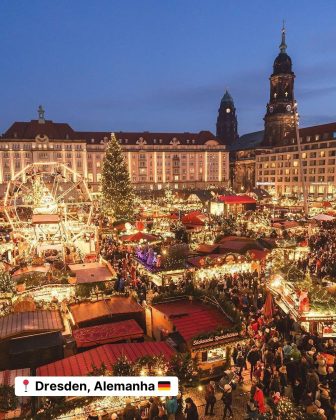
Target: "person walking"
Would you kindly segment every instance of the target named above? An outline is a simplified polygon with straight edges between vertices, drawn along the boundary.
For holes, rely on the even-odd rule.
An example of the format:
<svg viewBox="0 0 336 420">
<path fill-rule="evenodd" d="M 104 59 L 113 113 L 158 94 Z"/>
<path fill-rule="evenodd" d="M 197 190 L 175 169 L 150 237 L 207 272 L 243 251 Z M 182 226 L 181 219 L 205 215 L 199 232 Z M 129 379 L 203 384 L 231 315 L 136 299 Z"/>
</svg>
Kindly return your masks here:
<svg viewBox="0 0 336 420">
<path fill-rule="evenodd" d="M 231 385 L 227 384 L 226 384 L 223 389 L 222 401 L 223 401 L 224 406 L 223 419 L 225 419 L 228 412 L 229 412 L 229 418 L 233 418 L 232 403 L 232 389 Z"/>
<path fill-rule="evenodd" d="M 172 396 L 166 398 L 166 408 L 168 419 L 169 420 L 175 420 L 175 416 L 178 408 L 177 398 Z"/>
<path fill-rule="evenodd" d="M 215 391 L 215 382 L 211 381 L 206 387 L 205 392 L 205 398 L 206 404 L 205 411 L 205 415 L 208 415 L 209 409 L 210 407 L 210 416 L 214 415 L 214 407 L 216 402 Z"/>
<path fill-rule="evenodd" d="M 185 399 L 186 406 L 185 410 L 186 420 L 198 420 L 199 418 L 197 408 L 193 400 L 189 397 Z"/>
<path fill-rule="evenodd" d="M 257 346 L 254 345 L 251 349 L 247 355 L 247 360 L 250 364 L 251 365 L 250 378 L 252 381 L 252 378 L 255 367 L 260 359 L 260 352 L 257 347 Z"/>
</svg>

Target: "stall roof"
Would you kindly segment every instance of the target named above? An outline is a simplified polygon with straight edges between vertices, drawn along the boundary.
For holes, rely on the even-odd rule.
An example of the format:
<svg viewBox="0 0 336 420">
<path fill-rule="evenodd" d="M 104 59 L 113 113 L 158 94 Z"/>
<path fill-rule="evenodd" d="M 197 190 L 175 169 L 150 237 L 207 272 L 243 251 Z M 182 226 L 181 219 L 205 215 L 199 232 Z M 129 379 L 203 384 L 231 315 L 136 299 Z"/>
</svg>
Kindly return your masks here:
<svg viewBox="0 0 336 420">
<path fill-rule="evenodd" d="M 214 253 L 219 247 L 219 245 L 217 244 L 212 245 L 204 244 L 200 244 L 196 250 L 196 252 L 201 253 L 207 254 L 210 253 Z"/>
<path fill-rule="evenodd" d="M 143 337 L 144 333 L 142 329 L 135 320 L 127 320 L 113 323 L 109 323 L 91 327 L 77 329 L 73 331 L 73 336 L 76 342 L 78 348 L 95 346 L 99 344 L 103 344 L 115 342 L 123 340 L 132 339 Z"/>
<path fill-rule="evenodd" d="M 75 273 L 76 277 L 76 282 L 80 284 L 85 283 L 101 282 L 109 280 L 115 276 L 115 272 L 107 266 L 103 264 L 97 262 L 88 263 L 74 264 L 69 265 L 70 270 Z"/>
<path fill-rule="evenodd" d="M 143 310 L 142 306 L 138 304 L 135 300 L 129 297 L 116 296 L 106 300 L 102 300 L 94 302 L 81 302 L 83 303 L 69 305 L 69 309 L 73 317 L 76 324 L 87 321 L 93 319 L 97 319 L 115 315 L 142 312 Z"/>
<path fill-rule="evenodd" d="M 32 223 L 35 224 L 57 224 L 60 222 L 60 218 L 59 215 L 55 214 L 34 214 L 32 217 Z"/>
<path fill-rule="evenodd" d="M 177 329 L 177 330 L 186 342 L 196 337 L 201 334 L 212 332 L 220 328 L 228 328 L 232 327 L 232 322 L 220 310 L 213 306 L 205 304 L 199 301 L 190 301 L 186 299 L 154 305 L 154 308 L 167 316 Z"/>
<path fill-rule="evenodd" d="M 181 220 L 183 224 L 188 225 L 198 225 L 202 226 L 206 223 L 204 222 L 207 217 L 205 214 L 199 211 L 194 211 L 184 215 Z"/>
<path fill-rule="evenodd" d="M 22 369 L 10 370 L 0 371 L 0 385 L 4 385 L 13 386 L 15 385 L 15 378 L 18 376 L 30 376 L 30 368 L 26 368 Z"/>
<path fill-rule="evenodd" d="M 218 199 L 226 204 L 256 204 L 256 200 L 251 197 L 247 195 L 236 195 L 238 196 L 232 195 L 222 195 L 218 197 Z"/>
<path fill-rule="evenodd" d="M 37 376 L 87 376 L 92 370 L 92 366 L 100 367 L 104 363 L 109 370 L 113 365 L 121 356 L 125 356 L 129 361 L 134 362 L 138 359 L 145 356 L 157 356 L 162 355 L 166 360 L 170 360 L 175 352 L 170 346 L 164 342 L 145 342 L 141 343 L 106 344 L 73 356 L 42 366 L 37 369 Z"/>
<path fill-rule="evenodd" d="M 158 236 L 153 235 L 143 232 L 137 232 L 135 233 L 121 236 L 120 239 L 125 242 L 138 242 L 141 240 L 149 242 L 154 242 L 159 241 L 162 239 Z"/>
<path fill-rule="evenodd" d="M 238 240 L 230 241 L 231 240 L 227 241 L 220 242 L 220 246 L 219 248 L 221 253 L 226 252 L 231 252 L 243 254 L 248 251 L 252 249 L 258 249 L 262 250 L 264 248 L 258 244 L 257 241 L 253 240 Z"/>
<path fill-rule="evenodd" d="M 59 311 L 38 310 L 40 311 L 34 311 L 14 313 L 8 315 L 0 318 L 0 340 L 2 340 L 16 337 L 50 331 L 62 331 L 64 328 L 62 318 Z"/>
</svg>

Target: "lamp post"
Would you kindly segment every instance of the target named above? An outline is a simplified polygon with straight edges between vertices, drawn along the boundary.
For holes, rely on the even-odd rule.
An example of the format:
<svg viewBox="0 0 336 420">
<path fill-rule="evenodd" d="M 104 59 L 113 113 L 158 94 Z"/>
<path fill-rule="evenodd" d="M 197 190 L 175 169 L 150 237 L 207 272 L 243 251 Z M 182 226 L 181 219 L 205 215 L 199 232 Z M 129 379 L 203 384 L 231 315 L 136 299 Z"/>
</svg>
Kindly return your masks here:
<svg viewBox="0 0 336 420">
<path fill-rule="evenodd" d="M 306 181 L 303 168 L 302 159 L 302 154 L 301 143 L 299 133 L 299 115 L 297 111 L 297 103 L 295 100 L 294 102 L 293 117 L 292 117 L 294 125 L 297 145 L 298 149 L 299 161 L 300 175 L 302 188 L 303 198 L 303 208 L 304 214 L 307 218 L 309 214 L 309 207 L 307 193 L 306 185 Z"/>
</svg>

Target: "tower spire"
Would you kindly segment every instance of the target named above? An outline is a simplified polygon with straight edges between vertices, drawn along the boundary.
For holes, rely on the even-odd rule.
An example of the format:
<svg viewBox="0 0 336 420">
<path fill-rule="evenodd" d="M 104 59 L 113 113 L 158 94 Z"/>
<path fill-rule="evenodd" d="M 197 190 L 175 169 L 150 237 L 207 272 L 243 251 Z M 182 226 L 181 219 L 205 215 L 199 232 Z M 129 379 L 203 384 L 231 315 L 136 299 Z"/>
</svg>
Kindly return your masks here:
<svg viewBox="0 0 336 420">
<path fill-rule="evenodd" d="M 285 22 L 283 19 L 282 33 L 282 37 L 280 46 L 279 46 L 281 54 L 282 53 L 286 53 L 286 47 L 287 49 L 286 40 L 286 33 L 285 26 Z"/>
</svg>

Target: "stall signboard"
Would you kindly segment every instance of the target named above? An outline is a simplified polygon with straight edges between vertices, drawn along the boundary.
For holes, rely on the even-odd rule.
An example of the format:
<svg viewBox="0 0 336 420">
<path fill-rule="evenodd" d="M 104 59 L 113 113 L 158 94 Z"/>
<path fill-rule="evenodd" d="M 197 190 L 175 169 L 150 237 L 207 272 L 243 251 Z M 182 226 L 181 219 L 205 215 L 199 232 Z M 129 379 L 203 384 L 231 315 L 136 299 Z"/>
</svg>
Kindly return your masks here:
<svg viewBox="0 0 336 420">
<path fill-rule="evenodd" d="M 199 339 L 193 340 L 192 345 L 193 347 L 207 344 L 211 344 L 223 341 L 224 340 L 240 336 L 238 332 L 231 332 L 233 333 L 229 333 L 221 335 L 217 335 L 210 337 L 202 339 Z"/>
<path fill-rule="evenodd" d="M 302 316 L 300 317 L 300 321 L 308 321 L 327 322 L 331 322 L 336 320 L 336 315 L 326 316 L 320 315 L 322 316 L 316 315 L 308 315 L 306 316 Z"/>
</svg>

